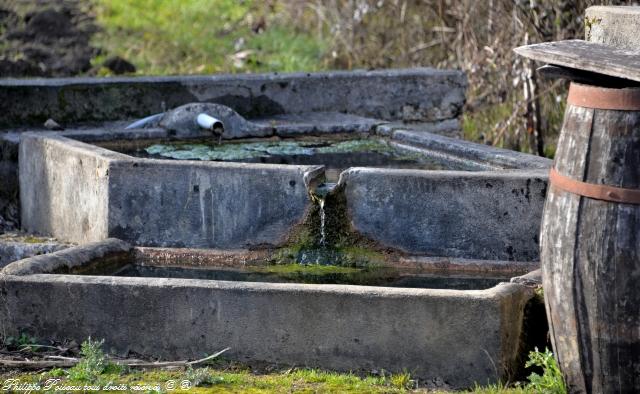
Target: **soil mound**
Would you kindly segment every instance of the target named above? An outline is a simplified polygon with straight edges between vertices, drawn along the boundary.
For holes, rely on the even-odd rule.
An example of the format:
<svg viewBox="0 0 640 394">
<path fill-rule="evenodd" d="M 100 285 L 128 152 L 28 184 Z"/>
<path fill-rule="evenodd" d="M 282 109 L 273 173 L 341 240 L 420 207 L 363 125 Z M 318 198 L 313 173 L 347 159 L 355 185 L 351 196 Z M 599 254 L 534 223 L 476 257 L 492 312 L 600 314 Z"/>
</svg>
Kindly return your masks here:
<svg viewBox="0 0 640 394">
<path fill-rule="evenodd" d="M 89 12 L 81 7 L 82 2 L 70 1 L 42 1 L 35 4 L 36 8 L 23 13 L 18 5 L 4 4 L 0 10 L 0 42 L 5 43 L 0 49 L 0 77 L 14 77 L 43 76 L 47 77 L 70 76 L 86 72 L 91 68 L 91 60 L 99 51 L 90 45 L 91 36 L 98 30 Z"/>
</svg>

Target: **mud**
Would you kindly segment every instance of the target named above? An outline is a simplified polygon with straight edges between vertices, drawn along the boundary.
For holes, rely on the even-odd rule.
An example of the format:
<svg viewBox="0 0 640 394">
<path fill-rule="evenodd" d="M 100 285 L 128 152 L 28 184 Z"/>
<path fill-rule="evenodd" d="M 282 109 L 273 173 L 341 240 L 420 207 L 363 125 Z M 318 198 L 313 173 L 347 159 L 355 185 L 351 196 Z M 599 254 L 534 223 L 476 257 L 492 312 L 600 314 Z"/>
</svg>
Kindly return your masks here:
<svg viewBox="0 0 640 394">
<path fill-rule="evenodd" d="M 9 1 L 0 5 L 0 71 L 0 77 L 28 77 L 39 76 L 46 77 L 71 76 L 85 73 L 91 69 L 91 59 L 100 52 L 89 44 L 91 37 L 98 29 L 85 2 L 68 1 L 39 1 L 32 4 L 16 1 Z"/>
</svg>

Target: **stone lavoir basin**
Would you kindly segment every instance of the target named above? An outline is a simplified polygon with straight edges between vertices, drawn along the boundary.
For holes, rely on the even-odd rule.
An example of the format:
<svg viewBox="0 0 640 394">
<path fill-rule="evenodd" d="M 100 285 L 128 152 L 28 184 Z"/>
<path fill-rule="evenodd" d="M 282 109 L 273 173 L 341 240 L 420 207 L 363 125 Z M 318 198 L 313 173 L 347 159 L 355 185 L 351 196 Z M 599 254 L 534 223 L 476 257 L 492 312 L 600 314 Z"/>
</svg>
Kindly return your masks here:
<svg viewBox="0 0 640 394">
<path fill-rule="evenodd" d="M 193 358 L 230 346 L 228 357 L 249 363 L 259 361 L 291 365 L 305 365 L 347 371 L 406 371 L 421 379 L 438 379 L 453 387 L 470 387 L 476 382 L 497 381 L 514 375 L 520 356 L 533 344 L 524 342 L 523 321 L 539 319 L 534 313 L 534 290 L 518 282 L 509 283 L 506 273 L 466 274 L 449 270 L 440 271 L 387 265 L 371 266 L 282 265 L 264 261 L 259 253 L 250 257 L 238 252 L 134 247 L 118 239 L 108 239 L 10 263 L 2 271 L 0 285 L 2 322 L 10 333 L 16 328 L 53 338 L 104 338 L 110 352 L 123 355 L 134 354 L 165 358 Z M 29 294 L 29 303 L 22 302 L 25 294 Z"/>
<path fill-rule="evenodd" d="M 527 347 L 524 318 L 534 299 L 533 289 L 508 279 L 538 269 L 538 229 L 547 185 L 547 159 L 458 140 L 458 120 L 464 99 L 464 77 L 459 72 L 418 69 L 367 72 L 219 77 L 0 81 L 18 100 L 18 106 L 7 107 L 0 139 L 4 173 L 16 188 L 0 196 L 10 202 L 18 192 L 22 230 L 81 245 L 11 263 L 0 273 L 0 315 L 3 331 L 56 339 L 104 338 L 109 351 L 165 358 L 195 358 L 229 346 L 228 356 L 245 362 L 262 361 L 346 370 L 407 370 L 420 379 L 442 379 L 456 388 L 509 378 Z M 47 116 L 72 125 L 61 131 L 47 131 L 28 125 L 42 122 Z M 205 128 L 196 120 L 201 113 L 220 121 L 220 128 Z"/>
</svg>

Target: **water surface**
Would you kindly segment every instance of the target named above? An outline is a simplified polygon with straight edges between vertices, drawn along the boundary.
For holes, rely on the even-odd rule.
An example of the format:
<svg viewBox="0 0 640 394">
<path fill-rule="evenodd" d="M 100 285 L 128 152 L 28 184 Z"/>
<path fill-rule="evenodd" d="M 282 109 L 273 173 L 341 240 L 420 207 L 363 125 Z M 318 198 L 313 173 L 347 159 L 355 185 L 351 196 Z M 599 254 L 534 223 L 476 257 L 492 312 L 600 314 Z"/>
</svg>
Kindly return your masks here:
<svg viewBox="0 0 640 394">
<path fill-rule="evenodd" d="M 337 266 L 307 265 L 297 264 L 259 266 L 241 268 L 161 266 L 133 263 L 125 266 L 110 275 L 114 276 L 154 278 L 172 278 L 279 283 L 334 284 L 415 288 L 448 289 L 469 290 L 490 288 L 504 281 L 508 281 L 509 277 L 496 275 L 486 275 L 478 274 L 470 275 L 439 273 L 419 273 L 414 270 L 388 267 L 369 267 L 365 268 Z"/>
<path fill-rule="evenodd" d="M 380 138 L 341 139 L 337 138 L 307 138 L 301 139 L 231 141 L 220 144 L 214 143 L 175 142 L 163 144 L 155 144 L 135 151 L 126 153 L 141 157 L 183 160 L 196 160 L 303 165 L 325 165 L 327 181 L 336 182 L 341 172 L 350 167 L 405 168 L 431 170 L 470 170 L 461 164 L 448 162 L 441 158 L 429 156 L 397 147 Z"/>
</svg>

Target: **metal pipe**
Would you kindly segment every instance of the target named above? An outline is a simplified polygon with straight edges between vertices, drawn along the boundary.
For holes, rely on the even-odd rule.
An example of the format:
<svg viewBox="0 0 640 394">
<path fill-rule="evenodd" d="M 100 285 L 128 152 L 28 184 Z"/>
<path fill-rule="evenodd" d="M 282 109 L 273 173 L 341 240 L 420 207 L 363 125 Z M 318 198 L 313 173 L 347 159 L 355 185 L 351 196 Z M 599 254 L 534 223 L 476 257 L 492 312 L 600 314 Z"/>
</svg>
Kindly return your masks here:
<svg viewBox="0 0 640 394">
<path fill-rule="evenodd" d="M 142 128 L 150 124 L 154 123 L 161 118 L 164 114 L 165 113 L 158 113 L 138 120 L 128 125 L 125 129 L 131 129 Z"/>
<path fill-rule="evenodd" d="M 222 122 L 218 119 L 204 113 L 201 113 L 197 115 L 196 121 L 199 126 L 204 129 L 213 131 L 217 134 L 222 134 L 224 131 L 224 126 Z"/>
</svg>

